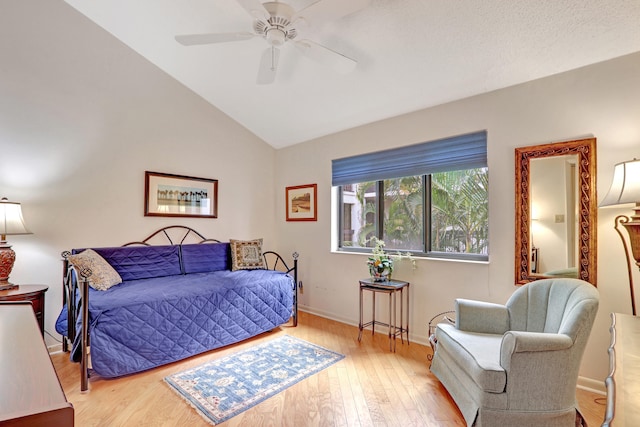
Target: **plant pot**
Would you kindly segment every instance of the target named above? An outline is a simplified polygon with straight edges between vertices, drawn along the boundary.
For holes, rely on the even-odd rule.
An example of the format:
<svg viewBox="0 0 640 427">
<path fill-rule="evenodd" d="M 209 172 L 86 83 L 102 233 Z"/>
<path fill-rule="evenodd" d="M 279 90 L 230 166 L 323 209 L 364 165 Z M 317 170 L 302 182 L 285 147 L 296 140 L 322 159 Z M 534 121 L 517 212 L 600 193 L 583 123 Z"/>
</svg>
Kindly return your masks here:
<svg viewBox="0 0 640 427">
<path fill-rule="evenodd" d="M 391 271 L 387 268 L 386 268 L 381 271 L 372 266 L 371 268 L 370 266 L 370 274 L 372 279 L 377 282 L 387 281 L 390 280 L 391 276 Z"/>
</svg>

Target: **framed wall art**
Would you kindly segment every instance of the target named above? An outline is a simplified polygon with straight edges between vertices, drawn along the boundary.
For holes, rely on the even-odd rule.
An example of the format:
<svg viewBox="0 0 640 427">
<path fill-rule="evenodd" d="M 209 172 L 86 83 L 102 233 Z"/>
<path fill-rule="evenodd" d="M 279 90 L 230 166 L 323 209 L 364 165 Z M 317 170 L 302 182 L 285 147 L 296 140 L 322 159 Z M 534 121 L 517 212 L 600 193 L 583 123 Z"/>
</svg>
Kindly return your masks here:
<svg viewBox="0 0 640 427">
<path fill-rule="evenodd" d="M 190 217 L 217 218 L 218 210 L 217 202 L 218 180 L 145 171 L 145 201 L 144 216 L 176 217 Z"/>
<path fill-rule="evenodd" d="M 286 187 L 286 221 L 317 221 L 317 184 L 309 184 L 305 185 Z"/>
</svg>

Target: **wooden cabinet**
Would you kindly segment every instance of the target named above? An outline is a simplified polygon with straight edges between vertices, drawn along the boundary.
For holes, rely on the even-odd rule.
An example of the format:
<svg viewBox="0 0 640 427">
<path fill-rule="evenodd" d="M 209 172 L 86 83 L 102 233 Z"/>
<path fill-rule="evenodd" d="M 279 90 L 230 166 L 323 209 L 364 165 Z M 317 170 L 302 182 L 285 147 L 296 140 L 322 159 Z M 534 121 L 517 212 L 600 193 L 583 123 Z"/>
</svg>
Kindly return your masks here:
<svg viewBox="0 0 640 427">
<path fill-rule="evenodd" d="M 0 366 L 0 426 L 65 427 L 74 425 L 74 410 L 72 405 L 67 401 L 54 369 L 31 306 L 28 302 L 0 303 Z"/>
<path fill-rule="evenodd" d="M 6 290 L 0 291 L 0 301 L 27 301 L 31 303 L 39 325 L 41 333 L 44 337 L 45 302 L 45 293 L 48 289 L 48 286 L 42 285 L 21 285 L 16 289 Z"/>
</svg>

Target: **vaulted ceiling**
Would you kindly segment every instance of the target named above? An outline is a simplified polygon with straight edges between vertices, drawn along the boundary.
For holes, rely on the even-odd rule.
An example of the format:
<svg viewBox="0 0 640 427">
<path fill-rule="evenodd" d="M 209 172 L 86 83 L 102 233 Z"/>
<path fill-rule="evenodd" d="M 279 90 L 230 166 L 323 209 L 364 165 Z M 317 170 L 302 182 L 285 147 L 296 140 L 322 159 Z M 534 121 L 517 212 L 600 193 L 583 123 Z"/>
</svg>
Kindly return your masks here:
<svg viewBox="0 0 640 427">
<path fill-rule="evenodd" d="M 314 5 L 317 0 L 285 0 L 295 12 L 307 9 L 309 18 L 295 22 L 297 36 L 282 45 L 275 80 L 270 84 L 257 84 L 256 78 L 263 53 L 269 45 L 263 37 L 242 36 L 240 41 L 190 46 L 176 42 L 175 35 L 211 33 L 252 33 L 255 17 L 261 18 L 250 6 L 255 0 L 65 0 L 72 6 L 127 45 L 274 147 L 281 148 L 375 121 L 566 71 L 640 50 L 640 0 L 634 0 L 439 0 L 364 0 L 362 9 L 341 17 L 346 5 L 354 0 L 320 0 L 324 5 Z M 310 40 L 357 61 L 354 69 L 337 71 L 325 62 L 318 62 L 294 47 L 300 40 Z"/>
</svg>

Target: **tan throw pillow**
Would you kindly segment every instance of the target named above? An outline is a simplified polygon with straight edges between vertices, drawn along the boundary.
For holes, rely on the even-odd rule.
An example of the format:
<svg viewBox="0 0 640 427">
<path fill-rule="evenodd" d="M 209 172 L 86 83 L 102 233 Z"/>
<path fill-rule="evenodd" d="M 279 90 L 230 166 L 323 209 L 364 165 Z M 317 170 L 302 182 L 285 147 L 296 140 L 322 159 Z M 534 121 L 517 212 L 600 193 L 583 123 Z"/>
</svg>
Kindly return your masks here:
<svg viewBox="0 0 640 427">
<path fill-rule="evenodd" d="M 262 254 L 262 248 L 263 238 L 247 241 L 236 240 L 230 239 L 231 254 L 232 262 L 232 271 L 252 269 L 264 269 L 266 268 Z"/>
<path fill-rule="evenodd" d="M 122 282 L 121 278 L 117 271 L 102 257 L 98 253 L 91 249 L 87 249 L 82 252 L 68 257 L 69 262 L 74 266 L 79 274 L 85 268 L 89 268 L 92 273 L 89 277 L 89 283 L 94 289 L 104 291 L 109 289 L 109 288 Z"/>
</svg>

